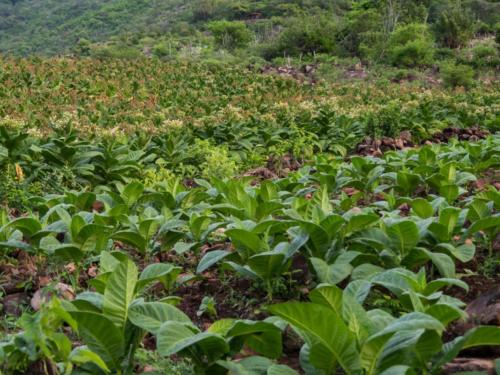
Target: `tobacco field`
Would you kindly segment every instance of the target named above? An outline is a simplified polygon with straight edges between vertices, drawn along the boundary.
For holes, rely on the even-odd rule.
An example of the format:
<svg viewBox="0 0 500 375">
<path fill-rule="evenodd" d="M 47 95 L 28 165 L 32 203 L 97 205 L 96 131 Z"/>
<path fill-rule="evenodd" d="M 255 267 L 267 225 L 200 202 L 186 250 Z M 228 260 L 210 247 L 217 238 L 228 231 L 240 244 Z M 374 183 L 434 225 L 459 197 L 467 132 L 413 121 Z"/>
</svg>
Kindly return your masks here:
<svg viewBox="0 0 500 375">
<path fill-rule="evenodd" d="M 394 82 L 388 79 L 327 81 L 305 75 L 303 80 L 255 68 L 195 62 L 166 63 L 156 60 L 113 60 L 1 57 L 0 68 L 0 374 L 161 374 L 306 375 L 500 374 L 500 200 L 500 87 L 497 80 L 467 88 L 450 89 L 428 82 Z"/>
</svg>

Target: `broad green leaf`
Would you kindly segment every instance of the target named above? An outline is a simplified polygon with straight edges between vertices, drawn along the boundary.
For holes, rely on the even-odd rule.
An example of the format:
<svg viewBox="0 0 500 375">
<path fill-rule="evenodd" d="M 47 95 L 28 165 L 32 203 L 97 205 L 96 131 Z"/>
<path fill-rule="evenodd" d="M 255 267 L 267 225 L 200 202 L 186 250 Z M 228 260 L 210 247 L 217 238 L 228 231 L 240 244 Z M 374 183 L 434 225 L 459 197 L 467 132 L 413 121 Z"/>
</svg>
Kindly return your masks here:
<svg viewBox="0 0 500 375">
<path fill-rule="evenodd" d="M 20 231 L 25 235 L 29 237 L 33 236 L 34 234 L 42 229 L 42 227 L 39 221 L 33 218 L 25 217 L 21 217 L 11 221 L 6 225 L 0 231 L 6 228 L 14 228 Z"/>
<path fill-rule="evenodd" d="M 500 215 L 495 215 L 497 216 L 492 216 L 478 220 L 471 225 L 466 232 L 465 236 L 470 236 L 480 231 L 483 231 L 493 229 L 499 230 L 500 228 Z"/>
<path fill-rule="evenodd" d="M 442 276 L 446 278 L 455 278 L 455 264 L 453 260 L 446 254 L 436 252 L 432 252 L 422 248 L 415 249 L 425 255 L 437 268 Z"/>
<path fill-rule="evenodd" d="M 136 232 L 128 230 L 119 231 L 114 233 L 111 237 L 114 240 L 123 242 L 129 245 L 142 252 L 145 252 L 147 246 L 147 242 L 145 238 L 140 234 Z"/>
<path fill-rule="evenodd" d="M 120 368 L 121 363 L 124 353 L 124 344 L 123 337 L 118 328 L 114 325 L 112 321 L 100 314 L 91 312 L 71 311 L 70 314 L 74 318 L 78 325 L 78 331 L 85 344 L 103 360 L 109 368 L 116 369 Z"/>
<path fill-rule="evenodd" d="M 282 352 L 281 331 L 277 326 L 271 323 L 261 321 L 239 320 L 234 322 L 233 326 L 226 332 L 226 337 L 244 337 L 245 344 L 254 351 L 270 358 L 279 358 Z"/>
<path fill-rule="evenodd" d="M 436 303 L 432 305 L 426 309 L 425 313 L 431 316 L 440 321 L 443 325 L 447 325 L 452 322 L 466 317 L 466 314 L 458 307 L 447 304 Z"/>
<path fill-rule="evenodd" d="M 364 343 L 361 352 L 361 360 L 364 368 L 368 374 L 373 374 L 376 368 L 378 362 L 382 354 L 386 344 L 394 334 L 402 331 L 435 330 L 441 333 L 445 328 L 438 320 L 428 315 L 418 312 L 414 312 L 405 315 L 398 319 L 392 322 L 383 329 L 370 336 Z"/>
<path fill-rule="evenodd" d="M 239 229 L 229 229 L 224 233 L 229 237 L 236 247 L 241 247 L 247 249 L 251 251 L 251 253 L 256 253 L 264 251 L 265 249 L 262 242 L 259 237 L 255 234 L 251 232 L 245 230 Z"/>
<path fill-rule="evenodd" d="M 138 270 L 134 263 L 130 260 L 126 259 L 119 264 L 111 274 L 107 282 L 104 293 L 103 306 L 103 313 L 120 328 L 124 329 L 126 323 L 128 318 L 128 310 L 131 303 L 134 298 L 135 288 L 138 276 Z"/>
<path fill-rule="evenodd" d="M 444 185 L 440 186 L 439 190 L 439 194 L 446 199 L 448 203 L 452 204 L 457 198 L 459 195 L 459 188 L 457 185 L 453 184 L 448 184 L 450 185 Z"/>
<path fill-rule="evenodd" d="M 88 363 L 93 363 L 101 369 L 106 372 L 110 371 L 108 367 L 101 357 L 97 354 L 84 346 L 80 346 L 73 349 L 68 358 L 70 362 L 78 365 L 82 365 Z"/>
<path fill-rule="evenodd" d="M 136 288 L 138 291 L 141 290 L 153 281 L 157 281 L 161 282 L 166 289 L 169 290 L 175 282 L 182 269 L 181 267 L 174 267 L 173 265 L 165 263 L 154 263 L 149 265 L 141 272 Z"/>
<path fill-rule="evenodd" d="M 197 267 L 196 273 L 203 273 L 209 268 L 231 254 L 231 252 L 223 250 L 215 250 L 207 253 L 206 253 L 200 261 Z"/>
<path fill-rule="evenodd" d="M 281 253 L 271 252 L 263 252 L 263 253 L 251 256 L 247 262 L 248 266 L 260 277 L 264 280 L 269 280 L 274 277 L 281 275 L 282 268 L 285 261 L 285 254 Z"/>
<path fill-rule="evenodd" d="M 432 217 L 434 213 L 434 210 L 431 204 L 426 200 L 422 198 L 418 198 L 413 200 L 410 204 L 414 212 L 420 217 L 425 219 L 428 218 Z"/>
<path fill-rule="evenodd" d="M 441 243 L 436 246 L 436 250 L 442 250 L 445 252 L 450 254 L 462 262 L 466 263 L 473 259 L 475 254 L 475 246 L 471 244 L 464 244 L 456 247 L 451 244 L 447 243 Z"/>
<path fill-rule="evenodd" d="M 417 225 L 413 221 L 405 220 L 396 223 L 387 228 L 386 232 L 391 242 L 393 248 L 399 252 L 399 254 L 404 256 L 410 252 L 418 243 L 420 239 L 419 230 Z"/>
<path fill-rule="evenodd" d="M 379 218 L 377 215 L 369 214 L 358 214 L 350 217 L 347 223 L 344 228 L 344 234 L 350 234 L 352 233 L 368 227 L 373 223 L 379 220 Z"/>
<path fill-rule="evenodd" d="M 299 332 L 310 348 L 310 361 L 315 367 L 329 371 L 333 371 L 337 361 L 347 374 L 361 374 L 361 367 L 354 337 L 340 317 L 327 307 L 313 303 L 307 303 L 290 302 L 269 307 L 271 313 L 280 317 L 289 323 Z"/>
<path fill-rule="evenodd" d="M 342 316 L 343 312 L 343 293 L 341 289 L 335 286 L 320 286 L 312 291 L 309 296 L 312 302 L 329 308 L 333 311 L 339 316 Z"/>
<path fill-rule="evenodd" d="M 436 371 L 441 368 L 441 366 L 453 360 L 460 352 L 462 350 L 474 347 L 483 346 L 500 346 L 500 327 L 494 326 L 480 326 L 470 330 L 463 336 L 459 337 L 445 345 L 443 352 L 434 364 L 432 369 Z"/>
<path fill-rule="evenodd" d="M 142 194 L 144 190 L 144 185 L 138 182 L 134 182 L 127 185 L 121 194 L 122 197 L 126 205 L 130 207 L 131 206 L 136 203 L 139 198 Z"/>
<path fill-rule="evenodd" d="M 120 260 L 115 257 L 114 254 L 116 254 L 111 252 L 106 251 L 102 251 L 100 255 L 100 272 L 103 273 L 111 272 L 120 264 Z"/>
<path fill-rule="evenodd" d="M 267 371 L 267 375 L 299 375 L 299 373 L 291 368 L 287 366 L 274 364 L 275 365 L 270 366 L 268 370 Z"/>
<path fill-rule="evenodd" d="M 353 267 L 348 263 L 334 263 L 329 265 L 323 260 L 319 258 L 311 257 L 310 261 L 318 278 L 321 283 L 337 284 L 349 277 L 353 269 Z"/>
<path fill-rule="evenodd" d="M 165 322 L 160 328 L 157 334 L 157 348 L 159 355 L 168 356 L 179 353 L 186 349 L 193 347 L 197 347 L 212 361 L 218 359 L 225 353 L 229 351 L 229 347 L 225 340 L 219 335 L 212 333 L 195 333 L 184 324 L 177 322 Z"/>
<path fill-rule="evenodd" d="M 144 302 L 140 303 L 134 303 L 129 308 L 129 320 L 135 325 L 151 333 L 156 334 L 162 324 L 168 321 L 174 321 L 184 323 L 191 323 L 190 319 L 180 310 L 170 304 L 159 302 Z"/>
</svg>

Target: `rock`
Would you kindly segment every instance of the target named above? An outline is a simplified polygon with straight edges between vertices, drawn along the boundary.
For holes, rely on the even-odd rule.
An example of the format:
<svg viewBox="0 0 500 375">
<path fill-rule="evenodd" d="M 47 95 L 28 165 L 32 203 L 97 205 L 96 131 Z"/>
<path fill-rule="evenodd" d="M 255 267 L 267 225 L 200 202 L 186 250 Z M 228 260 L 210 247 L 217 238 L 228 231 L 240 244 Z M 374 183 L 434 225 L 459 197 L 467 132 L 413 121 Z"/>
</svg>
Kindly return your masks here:
<svg viewBox="0 0 500 375">
<path fill-rule="evenodd" d="M 394 144 L 397 149 L 402 150 L 403 150 L 405 146 L 404 145 L 404 141 L 400 138 L 396 139 L 395 138 Z"/>
<path fill-rule="evenodd" d="M 92 206 L 92 210 L 94 211 L 101 212 L 103 211 L 105 207 L 103 202 L 97 200 L 93 202 Z"/>
<path fill-rule="evenodd" d="M 411 132 L 406 130 L 400 132 L 400 137 L 403 141 L 407 142 L 411 142 L 412 138 Z"/>
<path fill-rule="evenodd" d="M 52 292 L 42 289 L 38 289 L 34 294 L 30 302 L 31 307 L 36 311 L 40 310 L 42 304 L 52 297 Z M 54 288 L 54 291 L 57 293 L 58 297 L 68 300 L 73 300 L 75 297 L 75 293 L 71 286 L 63 283 L 57 283 Z"/>
<path fill-rule="evenodd" d="M 28 304 L 29 300 L 25 293 L 14 293 L 5 296 L 2 301 L 4 313 L 15 316 L 20 316 L 23 311 L 23 305 Z"/>
<path fill-rule="evenodd" d="M 30 304 L 32 308 L 36 311 L 40 310 L 40 308 L 43 302 L 46 301 L 46 300 L 43 295 L 42 289 L 40 289 L 36 291 L 31 299 Z"/>
<path fill-rule="evenodd" d="M 471 325 L 500 325 L 500 286 L 483 294 L 473 301 L 467 306 L 466 311 L 469 316 L 467 323 Z"/>
<path fill-rule="evenodd" d="M 495 375 L 495 364 L 493 360 L 473 358 L 456 358 L 454 361 L 443 366 L 442 371 L 442 375 L 448 375 L 465 372 L 475 371 L 479 371 L 485 374 L 491 375 Z"/>
</svg>

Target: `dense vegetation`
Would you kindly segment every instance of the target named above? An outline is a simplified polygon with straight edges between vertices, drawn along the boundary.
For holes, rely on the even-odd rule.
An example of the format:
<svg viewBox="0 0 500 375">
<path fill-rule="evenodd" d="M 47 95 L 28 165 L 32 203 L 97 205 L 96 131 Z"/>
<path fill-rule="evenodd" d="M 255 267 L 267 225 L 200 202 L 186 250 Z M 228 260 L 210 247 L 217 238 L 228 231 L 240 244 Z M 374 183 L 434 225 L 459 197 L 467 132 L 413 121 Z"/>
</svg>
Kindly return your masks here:
<svg viewBox="0 0 500 375">
<path fill-rule="evenodd" d="M 454 0 L 400 1 L 386 0 L 382 1 L 272 0 L 261 1 L 243 0 L 192 0 L 188 1 L 124 0 L 99 1 L 93 0 L 1 0 L 0 5 L 0 51 L 20 55 L 36 53 L 50 55 L 72 53 L 105 57 L 137 58 L 143 55 L 164 58 L 212 58 L 218 60 L 236 59 L 254 61 L 278 59 L 285 57 L 304 57 L 325 53 L 340 58 L 357 58 L 370 63 L 384 63 L 405 67 L 429 67 L 435 60 L 468 59 L 471 55 L 462 49 L 475 37 L 483 37 L 483 41 L 472 48 L 474 63 L 497 66 L 499 59 L 492 40 L 484 37 L 498 32 L 500 17 L 500 6 L 497 2 L 482 0 L 458 1 Z"/>
<path fill-rule="evenodd" d="M 469 310 L 465 303 L 498 282 L 499 185 L 498 84 L 477 81 L 474 88 L 450 90 L 424 76 L 412 81 L 374 71 L 362 79 L 345 77 L 336 84 L 310 75 L 298 80 L 249 68 L 210 63 L 71 59 L 6 59 L 1 60 L 0 151 L 2 212 L 0 216 L 0 240 L 4 320 L 0 356 L 5 373 L 118 374 L 148 371 L 167 374 L 296 374 L 333 374 L 340 368 L 351 374 L 438 373 L 469 347 L 500 344 L 500 329 Z"/>
<path fill-rule="evenodd" d="M 469 373 L 500 374 L 500 290 L 500 86 L 498 82 L 500 3 L 481 0 L 456 1 L 198 0 L 182 1 L 130 0 L 0 0 L 0 125 L 0 374 L 123 375 L 136 373 L 198 375 L 415 375 Z"/>
</svg>

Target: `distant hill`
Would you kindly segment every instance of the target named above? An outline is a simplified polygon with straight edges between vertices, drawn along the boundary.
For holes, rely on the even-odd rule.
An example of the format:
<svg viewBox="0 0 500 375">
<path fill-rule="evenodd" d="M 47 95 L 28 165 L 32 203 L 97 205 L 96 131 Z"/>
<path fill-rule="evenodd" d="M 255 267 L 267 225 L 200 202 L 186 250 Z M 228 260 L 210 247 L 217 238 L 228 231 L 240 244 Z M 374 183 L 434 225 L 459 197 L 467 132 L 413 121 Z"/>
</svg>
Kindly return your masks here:
<svg viewBox="0 0 500 375">
<path fill-rule="evenodd" d="M 500 20 L 500 2 L 492 0 L 268 0 L 0 0 L 0 53 L 19 55 L 41 54 L 50 55 L 73 53 L 81 55 L 132 57 L 155 54 L 163 58 L 199 48 L 206 57 L 215 50 L 224 50 L 244 56 L 258 56 L 269 60 L 277 57 L 310 55 L 325 53 L 338 56 L 390 61 L 387 43 L 391 41 L 390 35 L 397 26 L 414 23 L 427 24 L 430 34 L 418 32 L 402 43 L 413 43 L 415 38 L 430 37 L 419 48 L 436 41 L 439 46 L 453 48 L 462 47 L 475 35 L 493 34 L 500 26 L 494 24 Z M 409 28 L 415 32 L 418 28 Z"/>
<path fill-rule="evenodd" d="M 120 35 L 127 32 L 135 33 L 146 30 L 167 30 L 174 19 L 177 23 L 181 17 L 189 17 L 190 1 L 176 0 L 0 0 L 0 51 L 5 53 L 28 54 L 34 53 L 53 54 L 64 53 L 80 39 L 87 39 L 94 42 L 107 40 L 111 37 Z"/>
</svg>

